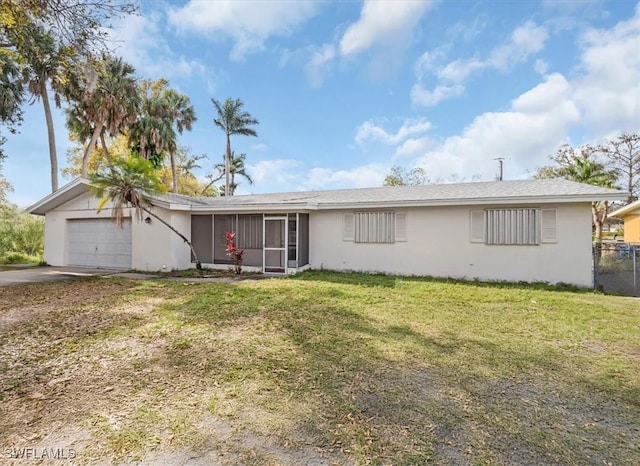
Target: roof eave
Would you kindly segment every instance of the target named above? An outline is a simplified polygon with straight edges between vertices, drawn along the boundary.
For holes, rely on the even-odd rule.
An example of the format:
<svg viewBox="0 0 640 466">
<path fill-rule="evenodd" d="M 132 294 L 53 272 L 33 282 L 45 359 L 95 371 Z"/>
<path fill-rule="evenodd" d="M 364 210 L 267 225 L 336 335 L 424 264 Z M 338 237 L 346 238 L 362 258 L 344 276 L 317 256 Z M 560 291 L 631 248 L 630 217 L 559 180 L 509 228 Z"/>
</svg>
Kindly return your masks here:
<svg viewBox="0 0 640 466">
<path fill-rule="evenodd" d="M 54 192 L 49 194 L 39 201 L 26 209 L 27 212 L 36 215 L 44 215 L 49 211 L 54 209 L 59 206 L 83 193 L 90 185 L 87 179 L 77 178 L 76 179 L 65 185 Z"/>
<path fill-rule="evenodd" d="M 640 199 L 634 202 L 620 208 L 615 211 L 608 214 L 607 218 L 618 217 L 622 217 L 631 212 L 640 211 Z"/>
<path fill-rule="evenodd" d="M 459 206 L 492 205 L 531 204 L 579 203 L 588 203 L 596 201 L 612 201 L 619 200 L 624 198 L 624 194 L 611 193 L 594 196 L 588 195 L 555 196 L 541 197 L 522 196 L 518 197 L 488 198 L 441 199 L 429 200 L 399 201 L 360 202 L 342 203 L 329 203 L 323 204 L 318 207 L 319 210 L 329 210 L 362 208 L 377 208 L 381 207 L 392 208 L 417 207 L 444 207 Z"/>
</svg>

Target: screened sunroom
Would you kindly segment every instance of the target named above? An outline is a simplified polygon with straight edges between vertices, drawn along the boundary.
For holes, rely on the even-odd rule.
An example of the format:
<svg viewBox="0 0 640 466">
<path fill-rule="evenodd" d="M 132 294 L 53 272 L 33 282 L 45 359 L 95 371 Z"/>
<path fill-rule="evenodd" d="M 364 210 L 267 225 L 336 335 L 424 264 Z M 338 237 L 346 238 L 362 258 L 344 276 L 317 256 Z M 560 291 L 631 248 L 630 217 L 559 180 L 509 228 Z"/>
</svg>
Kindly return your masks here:
<svg viewBox="0 0 640 466">
<path fill-rule="evenodd" d="M 231 265 L 232 261 L 226 252 L 226 232 L 236 232 L 236 246 L 245 251 L 243 263 L 243 267 L 254 267 L 266 273 L 284 274 L 294 272 L 309 264 L 309 215 L 305 213 L 279 213 L 225 214 L 192 214 L 191 219 L 191 240 L 199 259 L 204 265 L 218 268 Z"/>
</svg>

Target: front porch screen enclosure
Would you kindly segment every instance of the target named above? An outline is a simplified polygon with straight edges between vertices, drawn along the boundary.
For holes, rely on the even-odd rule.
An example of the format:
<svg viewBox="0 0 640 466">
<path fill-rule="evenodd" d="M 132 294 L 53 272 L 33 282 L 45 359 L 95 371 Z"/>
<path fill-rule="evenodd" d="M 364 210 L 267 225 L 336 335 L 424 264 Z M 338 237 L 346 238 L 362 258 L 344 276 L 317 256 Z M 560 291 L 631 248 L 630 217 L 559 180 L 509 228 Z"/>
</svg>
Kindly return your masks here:
<svg viewBox="0 0 640 466">
<path fill-rule="evenodd" d="M 236 247 L 245 250 L 243 265 L 262 268 L 265 272 L 278 273 L 286 273 L 290 269 L 296 269 L 309 263 L 309 215 L 302 213 L 284 213 L 280 214 L 211 214 L 191 216 L 191 240 L 201 263 L 219 265 L 232 264 L 232 260 L 227 256 L 225 232 L 236 232 Z"/>
</svg>

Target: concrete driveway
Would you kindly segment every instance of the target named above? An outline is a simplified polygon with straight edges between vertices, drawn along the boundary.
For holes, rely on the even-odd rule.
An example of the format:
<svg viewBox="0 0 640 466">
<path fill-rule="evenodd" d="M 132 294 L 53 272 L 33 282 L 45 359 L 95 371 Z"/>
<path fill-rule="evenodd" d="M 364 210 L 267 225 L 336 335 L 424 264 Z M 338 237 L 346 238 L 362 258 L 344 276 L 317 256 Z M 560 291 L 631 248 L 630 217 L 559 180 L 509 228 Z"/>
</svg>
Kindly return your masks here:
<svg viewBox="0 0 640 466">
<path fill-rule="evenodd" d="M 78 267 L 35 267 L 4 271 L 0 271 L 0 286 L 4 286 L 25 283 L 30 283 L 70 279 L 80 277 L 98 275 L 102 276 L 115 274 L 122 271 L 114 269 L 102 269 Z"/>
</svg>

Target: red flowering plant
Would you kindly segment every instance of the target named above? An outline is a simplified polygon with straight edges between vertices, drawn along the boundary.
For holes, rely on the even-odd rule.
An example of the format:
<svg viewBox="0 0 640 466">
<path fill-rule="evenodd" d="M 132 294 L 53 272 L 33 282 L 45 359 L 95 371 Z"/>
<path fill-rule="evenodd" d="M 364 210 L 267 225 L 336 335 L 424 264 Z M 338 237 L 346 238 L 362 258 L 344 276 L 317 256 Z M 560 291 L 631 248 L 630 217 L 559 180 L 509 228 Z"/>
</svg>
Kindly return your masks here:
<svg viewBox="0 0 640 466">
<path fill-rule="evenodd" d="M 226 244 L 226 254 L 232 259 L 236 275 L 242 273 L 242 268 L 243 258 L 245 251 L 236 247 L 235 240 L 236 233 L 232 232 L 225 232 Z"/>
</svg>

